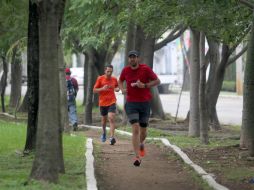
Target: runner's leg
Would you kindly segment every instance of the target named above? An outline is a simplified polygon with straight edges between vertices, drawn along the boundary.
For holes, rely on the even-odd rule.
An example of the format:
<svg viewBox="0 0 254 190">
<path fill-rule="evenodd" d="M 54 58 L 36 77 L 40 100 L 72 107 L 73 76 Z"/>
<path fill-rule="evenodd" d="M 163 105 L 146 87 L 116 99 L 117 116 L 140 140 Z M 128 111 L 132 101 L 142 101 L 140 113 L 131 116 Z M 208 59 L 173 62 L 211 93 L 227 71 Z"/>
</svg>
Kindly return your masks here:
<svg viewBox="0 0 254 190">
<path fill-rule="evenodd" d="M 101 122 L 102 127 L 103 131 L 103 134 L 106 134 L 106 129 L 107 119 L 107 115 L 103 116 L 102 115 Z"/>
<path fill-rule="evenodd" d="M 115 131 L 115 126 L 116 128 L 115 123 L 115 113 L 111 112 L 109 112 L 108 117 L 109 122 L 110 126 L 110 133 L 111 137 L 114 137 Z"/>
<path fill-rule="evenodd" d="M 139 157 L 139 153 L 140 141 L 140 133 L 139 135 L 140 131 L 140 128 L 138 123 L 133 123 L 132 126 L 132 139 L 133 149 L 136 157 Z"/>
</svg>

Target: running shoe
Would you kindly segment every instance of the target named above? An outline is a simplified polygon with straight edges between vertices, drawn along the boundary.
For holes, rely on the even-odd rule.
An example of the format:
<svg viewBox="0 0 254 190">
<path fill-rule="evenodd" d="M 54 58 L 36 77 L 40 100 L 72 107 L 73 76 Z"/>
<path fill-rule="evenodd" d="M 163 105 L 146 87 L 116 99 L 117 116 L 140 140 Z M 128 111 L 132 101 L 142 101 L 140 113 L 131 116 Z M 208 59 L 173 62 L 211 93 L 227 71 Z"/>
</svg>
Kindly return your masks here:
<svg viewBox="0 0 254 190">
<path fill-rule="evenodd" d="M 101 136 L 101 141 L 104 142 L 106 141 L 106 134 L 104 132 Z"/>
<path fill-rule="evenodd" d="M 76 121 L 73 125 L 73 131 L 77 131 L 78 129 L 78 125 Z"/>
<path fill-rule="evenodd" d="M 141 159 L 139 157 L 135 157 L 134 160 L 134 161 L 133 165 L 137 167 L 139 167 L 141 163 Z"/>
<path fill-rule="evenodd" d="M 110 140 L 110 145 L 114 145 L 116 142 L 115 138 L 113 137 L 111 137 Z"/>
<path fill-rule="evenodd" d="M 139 156 L 140 155 L 142 157 L 144 157 L 146 152 L 145 153 L 145 149 L 144 144 L 140 144 Z"/>
</svg>

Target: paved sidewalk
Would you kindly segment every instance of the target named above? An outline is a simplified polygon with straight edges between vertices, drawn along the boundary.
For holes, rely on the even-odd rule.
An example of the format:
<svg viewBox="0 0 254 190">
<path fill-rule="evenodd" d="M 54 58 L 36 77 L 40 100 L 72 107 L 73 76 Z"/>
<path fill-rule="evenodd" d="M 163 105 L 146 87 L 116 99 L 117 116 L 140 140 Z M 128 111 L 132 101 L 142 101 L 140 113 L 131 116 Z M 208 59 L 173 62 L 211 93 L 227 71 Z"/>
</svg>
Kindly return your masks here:
<svg viewBox="0 0 254 190">
<path fill-rule="evenodd" d="M 173 190 L 186 190 L 184 189 L 199 190 L 203 189 L 199 185 L 195 184 L 191 176 L 190 172 L 179 158 L 175 156 L 172 150 L 163 146 L 159 147 L 154 144 L 146 144 L 147 155 L 142 160 L 141 167 L 133 167 L 133 160 L 134 155 L 133 153 L 130 139 L 118 135 L 117 142 L 114 146 L 109 145 L 109 140 L 105 143 L 100 143 L 100 132 L 97 130 L 89 130 L 84 133 L 89 137 L 93 138 L 95 145 L 95 172 L 99 190 L 134 190 L 138 189 L 141 190 L 164 190 L 168 189 Z"/>
</svg>

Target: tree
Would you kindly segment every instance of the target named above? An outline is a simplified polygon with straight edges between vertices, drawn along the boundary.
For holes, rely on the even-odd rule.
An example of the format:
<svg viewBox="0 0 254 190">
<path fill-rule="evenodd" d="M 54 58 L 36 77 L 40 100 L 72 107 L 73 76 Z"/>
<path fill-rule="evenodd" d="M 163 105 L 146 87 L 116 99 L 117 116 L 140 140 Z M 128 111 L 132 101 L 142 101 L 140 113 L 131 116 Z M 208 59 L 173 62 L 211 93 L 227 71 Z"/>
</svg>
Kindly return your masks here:
<svg viewBox="0 0 254 190">
<path fill-rule="evenodd" d="M 199 105 L 199 91 L 200 71 L 199 72 L 200 56 L 199 46 L 200 38 L 200 32 L 193 29 L 191 29 L 192 42 L 191 45 L 191 51 L 190 70 L 190 113 L 189 130 L 188 135 L 191 136 L 195 137 L 199 137 L 200 133 L 200 124 Z"/>
<path fill-rule="evenodd" d="M 112 62 L 113 57 L 121 43 L 121 32 L 120 28 L 119 23 L 116 18 L 118 14 L 119 4 L 121 2 L 115 1 L 96 1 L 86 2 L 79 0 L 70 1 L 67 7 L 67 13 L 65 16 L 64 30 L 65 40 L 65 48 L 74 49 L 74 51 L 83 53 L 86 57 L 86 61 L 85 66 L 89 69 L 84 69 L 85 72 L 92 70 L 91 74 L 89 72 L 84 75 L 88 77 L 85 83 L 87 87 L 83 92 L 86 93 L 85 108 L 84 123 L 88 124 L 92 122 L 93 95 L 92 88 L 98 75 L 102 75 L 104 72 L 104 65 Z"/>
<path fill-rule="evenodd" d="M 44 1 L 36 1 L 38 7 L 40 11 L 39 14 L 39 53 L 40 51 L 39 60 L 40 65 L 39 74 L 39 99 L 38 122 L 36 149 L 35 157 L 30 177 L 34 179 L 47 181 L 56 183 L 58 180 L 58 175 L 63 155 L 59 155 L 59 147 L 62 146 L 59 141 L 61 133 L 60 132 L 60 116 L 59 109 L 60 105 L 59 95 L 60 97 L 59 86 L 59 49 L 60 31 L 65 2 L 64 0 L 58 0 L 54 1 L 46 0 Z"/>
<path fill-rule="evenodd" d="M 240 147 L 243 148 L 247 148 L 249 152 L 250 156 L 254 156 L 254 131 L 253 124 L 254 120 L 253 116 L 254 102 L 253 98 L 254 86 L 254 64 L 253 66 L 254 58 L 254 53 L 253 55 L 254 47 L 254 15 L 252 15 L 252 27 L 248 43 L 247 57 L 244 75 L 244 79 L 243 100 L 243 106 L 242 125 L 241 130 Z M 253 3 L 249 1 L 241 0 L 242 3 L 247 6 L 253 11 L 254 9 L 254 3 Z"/>
<path fill-rule="evenodd" d="M 208 136 L 208 115 L 206 103 L 206 95 L 205 91 L 206 83 L 206 74 L 207 64 L 207 60 L 205 56 L 205 36 L 203 32 L 201 32 L 200 35 L 200 71 L 199 90 L 199 101 L 200 119 L 200 138 L 202 143 L 204 144 L 208 144 L 209 141 Z"/>
<path fill-rule="evenodd" d="M 20 49 L 17 48 L 19 47 L 14 47 L 12 51 L 11 66 L 11 92 L 10 97 L 9 106 L 13 108 L 17 108 L 19 106 L 19 102 L 21 97 L 21 86 L 22 80 L 21 82 L 22 72 L 21 55 Z"/>
<path fill-rule="evenodd" d="M 32 1 L 30 0 L 29 3 L 29 12 L 28 31 L 28 35 L 27 54 L 28 62 L 27 66 L 28 76 L 27 93 L 26 93 L 28 101 L 27 103 L 28 107 L 28 111 L 27 132 L 26 141 L 24 150 L 26 151 L 30 151 L 35 149 L 36 141 L 36 136 L 38 116 L 39 96 L 39 25 L 38 27 L 39 22 L 39 18 L 38 14 L 37 5 L 36 3 L 32 3 Z"/>
<path fill-rule="evenodd" d="M 4 0 L 0 2 L 0 13 L 1 11 L 0 18 L 0 53 L 4 67 L 4 71 L 1 80 L 1 88 L 0 86 L 1 95 L 2 111 L 5 111 L 4 99 L 6 84 L 7 86 L 7 81 L 9 56 L 7 55 L 12 55 L 13 60 L 12 63 L 16 62 L 19 58 L 16 60 L 16 52 L 20 52 L 21 50 L 20 48 L 26 39 L 24 38 L 27 28 L 25 24 L 24 24 L 27 20 L 26 8 L 27 6 L 27 1 L 23 0 L 17 2 L 12 0 Z M 18 81 L 12 81 L 13 84 L 17 84 L 16 88 L 11 89 L 20 92 L 11 92 L 12 96 L 12 100 L 14 101 L 14 94 L 16 98 L 14 104 L 11 100 L 11 103 L 16 106 L 17 98 L 21 92 L 21 83 L 19 82 L 21 79 L 21 74 L 15 73 L 17 78 L 19 75 Z"/>
</svg>

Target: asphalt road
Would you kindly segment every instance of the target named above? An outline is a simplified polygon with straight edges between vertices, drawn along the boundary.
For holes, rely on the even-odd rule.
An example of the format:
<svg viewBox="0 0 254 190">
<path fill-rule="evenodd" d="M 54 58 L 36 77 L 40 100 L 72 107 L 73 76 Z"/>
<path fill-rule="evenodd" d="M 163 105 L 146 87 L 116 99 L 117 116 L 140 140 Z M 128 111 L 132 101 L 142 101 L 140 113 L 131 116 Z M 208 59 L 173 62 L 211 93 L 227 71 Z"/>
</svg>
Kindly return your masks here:
<svg viewBox="0 0 254 190">
<path fill-rule="evenodd" d="M 219 98 L 218 100 L 217 107 L 217 112 L 220 122 L 223 124 L 241 125 L 242 117 L 242 109 L 243 101 L 242 96 L 238 96 L 233 94 L 226 94 L 222 93 Z M 177 108 L 179 100 L 179 94 L 175 93 L 176 94 L 166 94 L 160 95 L 160 96 L 162 103 L 163 108 L 166 113 L 170 113 L 172 116 L 176 116 Z M 188 92 L 184 92 L 181 97 L 180 100 L 177 117 L 180 118 L 185 118 L 189 110 L 190 103 L 189 94 Z M 123 97 L 121 94 L 117 93 L 117 102 L 119 105 L 123 105 Z"/>
<path fill-rule="evenodd" d="M 220 96 L 219 97 L 217 104 L 217 111 L 220 122 L 223 124 L 241 125 L 242 119 L 242 112 L 243 100 L 242 96 L 239 96 L 233 93 L 228 93 L 222 92 Z M 170 94 L 166 94 L 160 95 L 164 111 L 171 114 L 172 116 L 176 116 L 177 107 L 179 98 L 179 94 L 177 93 L 172 93 Z M 189 93 L 187 92 L 183 92 L 180 100 L 178 113 L 178 117 L 183 118 L 185 118 L 189 109 Z M 121 106 L 123 106 L 123 95 L 120 93 L 116 93 L 117 95 L 117 104 Z M 83 100 L 83 86 L 79 86 L 80 88 L 79 92 L 78 93 L 78 98 L 79 100 Z M 23 86 L 22 90 L 22 94 L 24 95 L 26 91 L 26 86 Z M 8 94 L 10 90 L 10 86 L 6 90 L 6 94 Z"/>
</svg>

